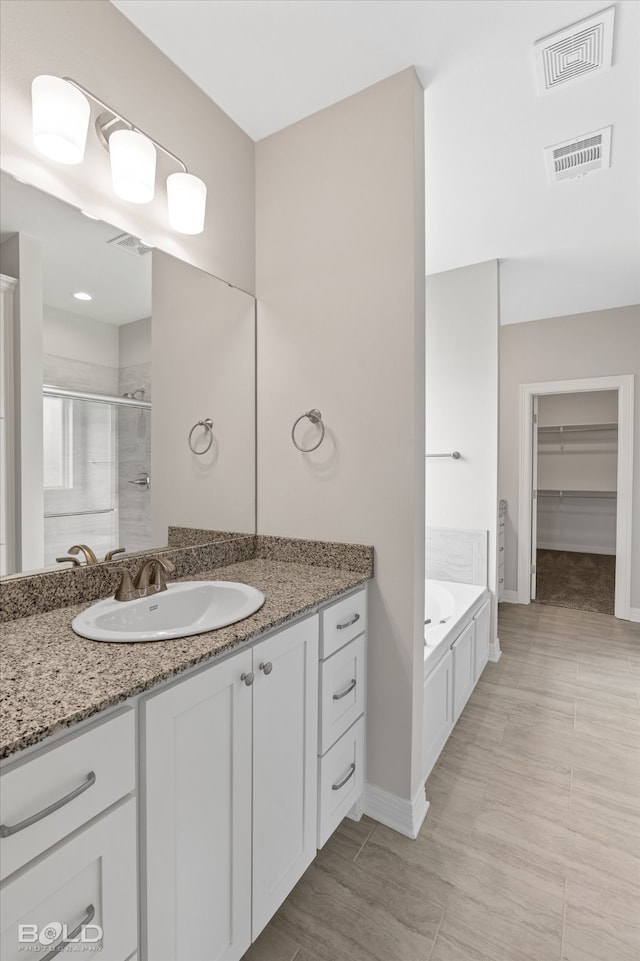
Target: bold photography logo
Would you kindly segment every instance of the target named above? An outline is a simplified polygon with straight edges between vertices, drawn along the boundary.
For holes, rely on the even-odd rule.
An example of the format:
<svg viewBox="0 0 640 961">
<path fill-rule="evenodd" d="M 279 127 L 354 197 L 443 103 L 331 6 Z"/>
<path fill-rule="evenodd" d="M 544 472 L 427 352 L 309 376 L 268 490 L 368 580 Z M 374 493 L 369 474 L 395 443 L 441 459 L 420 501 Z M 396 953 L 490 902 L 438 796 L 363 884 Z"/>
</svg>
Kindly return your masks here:
<svg viewBox="0 0 640 961">
<path fill-rule="evenodd" d="M 67 925 L 57 921 L 51 921 L 40 927 L 35 924 L 18 924 L 18 943 L 22 945 L 39 945 L 45 947 L 59 941 L 72 945 L 82 946 L 75 950 L 98 950 L 103 938 L 103 929 L 99 924 L 88 923 L 82 926 L 80 930 L 75 929 L 69 930 Z"/>
</svg>

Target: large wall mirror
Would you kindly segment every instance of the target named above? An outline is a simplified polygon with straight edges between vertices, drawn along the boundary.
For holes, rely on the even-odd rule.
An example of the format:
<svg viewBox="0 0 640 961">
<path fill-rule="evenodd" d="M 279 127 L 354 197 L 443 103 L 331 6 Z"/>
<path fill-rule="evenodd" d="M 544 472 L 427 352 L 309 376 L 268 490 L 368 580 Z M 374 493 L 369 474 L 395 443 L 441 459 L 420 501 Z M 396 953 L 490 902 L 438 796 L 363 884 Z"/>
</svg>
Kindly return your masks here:
<svg viewBox="0 0 640 961">
<path fill-rule="evenodd" d="M 255 303 L 253 297 L 208 274 L 144 244 L 144 239 L 134 237 L 2 172 L 0 176 L 0 272 L 2 276 L 2 475 L 0 491 L 3 513 L 1 535 L 2 575 L 69 564 L 69 548 L 86 544 L 100 561 L 120 547 L 128 553 L 166 545 L 168 525 L 202 528 L 233 536 L 255 532 Z"/>
</svg>

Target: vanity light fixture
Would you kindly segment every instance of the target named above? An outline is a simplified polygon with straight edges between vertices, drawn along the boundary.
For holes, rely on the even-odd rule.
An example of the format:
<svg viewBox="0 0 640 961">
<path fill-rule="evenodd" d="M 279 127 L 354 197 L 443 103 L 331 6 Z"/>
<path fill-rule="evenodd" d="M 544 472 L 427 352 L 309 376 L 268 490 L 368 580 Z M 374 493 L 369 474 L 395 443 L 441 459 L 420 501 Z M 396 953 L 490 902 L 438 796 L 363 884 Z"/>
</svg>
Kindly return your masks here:
<svg viewBox="0 0 640 961">
<path fill-rule="evenodd" d="M 149 136 L 91 92 L 69 77 L 38 76 L 32 83 L 32 96 L 34 141 L 38 149 L 51 159 L 66 163 L 80 163 L 83 159 L 92 101 L 106 111 L 97 117 L 95 125 L 98 138 L 110 155 L 113 189 L 119 197 L 133 203 L 148 203 L 153 199 L 155 187 L 156 151 L 160 150 L 182 169 L 167 178 L 168 216 L 170 226 L 177 232 L 194 235 L 204 230 L 207 187 L 204 182 L 188 172 L 186 165 L 173 153 Z"/>
</svg>

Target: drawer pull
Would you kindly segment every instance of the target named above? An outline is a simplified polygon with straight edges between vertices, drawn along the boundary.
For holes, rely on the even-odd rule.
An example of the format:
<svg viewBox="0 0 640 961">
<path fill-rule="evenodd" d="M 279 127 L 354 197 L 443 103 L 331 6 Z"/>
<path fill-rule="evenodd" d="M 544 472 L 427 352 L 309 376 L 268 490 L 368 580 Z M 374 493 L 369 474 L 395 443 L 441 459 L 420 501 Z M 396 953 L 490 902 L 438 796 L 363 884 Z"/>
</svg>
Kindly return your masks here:
<svg viewBox="0 0 640 961">
<path fill-rule="evenodd" d="M 355 678 L 353 678 L 345 690 L 338 694 L 333 694 L 333 700 L 339 700 L 343 698 L 352 691 L 353 691 L 356 686 L 357 682 Z"/>
<path fill-rule="evenodd" d="M 360 614 L 356 612 L 353 616 L 346 621 L 336 625 L 336 629 L 339 630 L 344 629 L 356 623 L 360 618 Z"/>
<path fill-rule="evenodd" d="M 273 668 L 272 662 L 265 662 L 267 663 L 261 662 L 258 668 L 263 671 L 265 675 L 269 675 Z"/>
<path fill-rule="evenodd" d="M 339 781 L 332 785 L 332 790 L 335 791 L 339 790 L 350 780 L 354 773 L 356 769 L 356 764 L 352 762 L 349 770 L 347 774 Z"/>
<path fill-rule="evenodd" d="M 95 915 L 95 908 L 91 903 L 86 910 L 85 916 L 75 929 L 68 934 L 66 939 L 61 940 L 54 948 L 41 958 L 41 961 L 50 961 L 63 950 L 81 934 L 83 928 L 90 923 Z"/>
<path fill-rule="evenodd" d="M 14 825 L 0 825 L 0 837 L 4 838 L 9 837 L 30 826 L 58 810 L 90 788 L 96 781 L 96 776 L 94 772 L 90 771 L 87 776 L 85 781 L 78 787 L 65 796 L 54 802 L 39 812 Z"/>
</svg>

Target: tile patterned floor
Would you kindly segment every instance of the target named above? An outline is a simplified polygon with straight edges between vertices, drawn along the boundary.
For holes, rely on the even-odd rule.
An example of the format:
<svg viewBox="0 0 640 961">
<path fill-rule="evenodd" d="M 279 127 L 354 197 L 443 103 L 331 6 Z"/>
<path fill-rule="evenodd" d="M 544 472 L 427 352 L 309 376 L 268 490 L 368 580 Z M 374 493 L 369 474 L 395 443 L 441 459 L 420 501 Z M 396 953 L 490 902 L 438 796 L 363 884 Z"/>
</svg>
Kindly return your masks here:
<svg viewBox="0 0 640 961">
<path fill-rule="evenodd" d="M 503 605 L 500 616 L 501 661 L 488 665 L 426 785 L 431 807 L 417 841 L 409 840 L 365 817 L 359 824 L 344 821 L 242 961 L 639 961 L 640 949 L 640 625 L 617 621 L 611 616 L 550 607 Z"/>
</svg>

